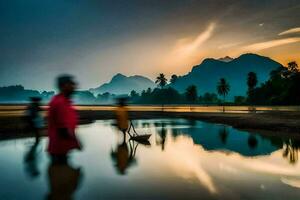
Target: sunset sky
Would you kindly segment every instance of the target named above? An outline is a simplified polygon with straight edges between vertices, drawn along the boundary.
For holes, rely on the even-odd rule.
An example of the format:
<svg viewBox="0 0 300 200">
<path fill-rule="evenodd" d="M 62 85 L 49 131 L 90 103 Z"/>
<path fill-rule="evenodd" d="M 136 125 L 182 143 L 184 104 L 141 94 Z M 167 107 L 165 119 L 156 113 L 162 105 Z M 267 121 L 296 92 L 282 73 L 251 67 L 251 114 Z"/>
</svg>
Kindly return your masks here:
<svg viewBox="0 0 300 200">
<path fill-rule="evenodd" d="M 151 0 L 111 0 L 104 1 L 92 0 L 1 0 L 0 8 L 0 86 L 6 85 L 21 84 L 27 88 L 40 89 L 53 89 L 54 78 L 60 73 L 70 73 L 76 76 L 81 88 L 85 89 L 97 86 L 108 81 L 117 73 L 128 75 L 141 74 L 153 79 L 157 74 L 162 72 L 169 76 L 173 74 L 183 75 L 189 72 L 193 65 L 199 64 L 206 57 L 218 58 L 226 56 L 236 57 L 243 53 L 251 52 L 270 57 L 285 65 L 289 61 L 296 60 L 300 65 L 300 0 L 294 0 Z"/>
</svg>

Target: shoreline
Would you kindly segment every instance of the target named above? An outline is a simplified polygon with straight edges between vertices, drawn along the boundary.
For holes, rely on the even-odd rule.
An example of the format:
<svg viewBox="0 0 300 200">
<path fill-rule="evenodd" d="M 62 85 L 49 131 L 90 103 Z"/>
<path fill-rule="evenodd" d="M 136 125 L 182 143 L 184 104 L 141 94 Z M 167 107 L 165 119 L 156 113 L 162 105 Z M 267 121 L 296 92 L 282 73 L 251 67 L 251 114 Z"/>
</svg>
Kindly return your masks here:
<svg viewBox="0 0 300 200">
<path fill-rule="evenodd" d="M 300 111 L 269 111 L 258 113 L 236 113 L 204 112 L 191 112 L 147 111 L 129 111 L 129 115 L 131 120 L 140 119 L 148 119 L 171 118 L 181 118 L 204 121 L 207 122 L 228 125 L 238 129 L 257 133 L 267 135 L 294 137 L 300 138 Z M 0 140 L 24 137 L 30 137 L 34 135 L 25 129 L 26 125 L 21 114 L 16 116 L 0 116 Z M 80 124 L 89 124 L 96 120 L 105 120 L 114 119 L 115 116 L 113 110 L 78 110 L 80 118 Z M 42 135 L 47 134 L 44 129 Z"/>
</svg>

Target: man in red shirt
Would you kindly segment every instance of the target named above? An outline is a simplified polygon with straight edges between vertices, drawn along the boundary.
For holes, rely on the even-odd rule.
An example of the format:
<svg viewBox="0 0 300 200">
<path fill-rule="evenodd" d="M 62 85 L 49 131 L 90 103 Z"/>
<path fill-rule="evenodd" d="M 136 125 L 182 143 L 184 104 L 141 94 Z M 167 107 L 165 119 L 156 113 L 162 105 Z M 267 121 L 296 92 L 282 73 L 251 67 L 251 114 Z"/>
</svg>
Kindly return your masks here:
<svg viewBox="0 0 300 200">
<path fill-rule="evenodd" d="M 68 75 L 64 75 L 57 78 L 57 83 L 59 90 L 59 94 L 55 95 L 52 99 L 49 104 L 48 117 L 48 132 L 49 140 L 48 151 L 51 156 L 53 161 L 66 161 L 68 152 L 73 149 L 80 149 L 80 145 L 78 140 L 75 134 L 75 129 L 77 125 L 77 114 L 75 110 L 72 105 L 71 96 L 74 92 L 76 88 L 76 84 L 74 81 L 72 76 Z"/>
</svg>

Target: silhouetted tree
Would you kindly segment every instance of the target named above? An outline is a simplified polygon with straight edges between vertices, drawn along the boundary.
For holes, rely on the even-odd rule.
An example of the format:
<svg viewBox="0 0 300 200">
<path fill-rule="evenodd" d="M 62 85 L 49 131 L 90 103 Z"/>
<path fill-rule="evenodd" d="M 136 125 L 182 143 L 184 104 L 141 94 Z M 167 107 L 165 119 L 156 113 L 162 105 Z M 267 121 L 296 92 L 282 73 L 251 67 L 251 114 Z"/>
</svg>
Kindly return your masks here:
<svg viewBox="0 0 300 200">
<path fill-rule="evenodd" d="M 288 64 L 288 70 L 292 73 L 294 74 L 299 72 L 298 64 L 294 61 L 290 62 Z"/>
<path fill-rule="evenodd" d="M 134 90 L 133 89 L 130 93 L 130 97 L 134 98 L 138 97 L 138 93 Z"/>
<path fill-rule="evenodd" d="M 252 100 L 255 104 L 268 105 L 300 105 L 300 93 L 298 92 L 300 83 L 300 73 L 296 62 L 290 62 L 287 67 L 280 66 L 280 67 L 276 69 L 271 72 L 269 80 L 264 83 L 259 87 L 253 89 Z"/>
<path fill-rule="evenodd" d="M 213 93 L 209 93 L 207 91 L 204 95 L 199 97 L 199 102 L 207 104 L 214 104 L 219 102 L 219 100 L 217 94 Z"/>
<path fill-rule="evenodd" d="M 252 100 L 253 92 L 256 86 L 258 81 L 257 82 L 257 77 L 256 73 L 252 72 L 250 72 L 248 73 L 247 82 L 248 90 L 247 92 L 248 96 L 248 100 L 251 104 L 252 102 Z"/>
<path fill-rule="evenodd" d="M 155 83 L 158 84 L 159 88 L 160 86 L 162 90 L 167 83 L 167 79 L 166 79 L 164 74 L 162 73 L 160 74 L 159 75 L 156 79 Z"/>
<path fill-rule="evenodd" d="M 227 79 L 221 78 L 217 86 L 217 91 L 220 96 L 223 96 L 223 112 L 225 112 L 225 100 L 226 96 L 230 90 L 230 86 L 228 82 L 225 80 Z"/>
<path fill-rule="evenodd" d="M 198 96 L 197 91 L 197 87 L 194 85 L 190 85 L 190 86 L 186 88 L 185 95 L 186 98 L 188 102 L 193 104 L 194 103 L 197 101 Z M 191 105 L 190 108 L 191 110 Z"/>
<path fill-rule="evenodd" d="M 242 105 L 246 103 L 246 98 L 243 96 L 235 96 L 234 99 L 234 104 L 237 105 Z"/>
<path fill-rule="evenodd" d="M 174 74 L 171 76 L 170 83 L 173 84 L 177 81 L 178 77 L 178 76 Z"/>
</svg>

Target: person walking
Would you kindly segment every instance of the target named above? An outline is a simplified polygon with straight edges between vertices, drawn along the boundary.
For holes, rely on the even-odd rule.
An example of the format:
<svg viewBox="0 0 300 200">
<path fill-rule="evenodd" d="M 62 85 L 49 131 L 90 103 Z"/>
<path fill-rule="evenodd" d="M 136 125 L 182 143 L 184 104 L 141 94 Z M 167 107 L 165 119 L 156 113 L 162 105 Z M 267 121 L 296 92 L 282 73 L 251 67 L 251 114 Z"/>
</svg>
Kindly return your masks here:
<svg viewBox="0 0 300 200">
<path fill-rule="evenodd" d="M 67 155 L 71 149 L 81 149 L 81 146 L 75 134 L 75 130 L 77 125 L 78 120 L 77 114 L 73 106 L 71 101 L 71 97 L 74 92 L 76 88 L 76 84 L 72 75 L 63 75 L 57 78 L 57 85 L 59 90 L 59 94 L 55 95 L 52 99 L 49 104 L 48 117 L 48 134 L 49 138 L 48 151 L 51 157 L 53 162 L 61 162 L 65 163 L 67 160 Z"/>
</svg>

